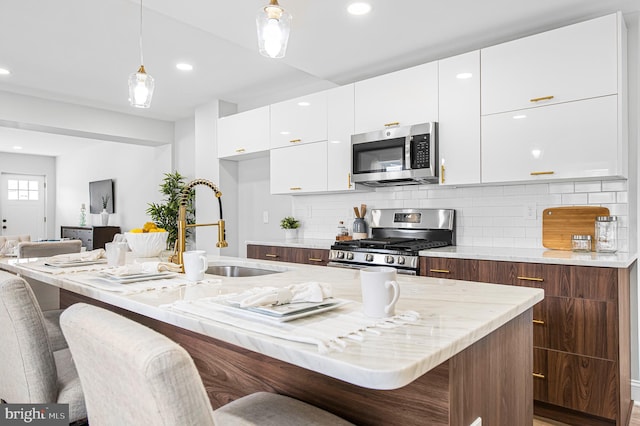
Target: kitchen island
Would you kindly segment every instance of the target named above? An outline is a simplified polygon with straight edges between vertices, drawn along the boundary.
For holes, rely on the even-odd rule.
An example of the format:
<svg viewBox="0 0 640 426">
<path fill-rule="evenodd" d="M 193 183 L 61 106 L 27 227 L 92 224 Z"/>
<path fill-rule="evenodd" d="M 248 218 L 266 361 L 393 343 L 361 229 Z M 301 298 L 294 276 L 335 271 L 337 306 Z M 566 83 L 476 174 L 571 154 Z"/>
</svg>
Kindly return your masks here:
<svg viewBox="0 0 640 426">
<path fill-rule="evenodd" d="M 485 424 L 531 424 L 533 412 L 532 395 L 532 306 L 543 299 L 543 290 L 418 277 L 398 277 L 402 292 L 397 308 L 398 312 L 415 311 L 421 315 L 419 320 L 390 328 L 383 328 L 346 342 L 344 348 L 323 353 L 314 345 L 278 338 L 260 333 L 259 326 L 253 331 L 168 309 L 162 306 L 181 300 L 195 300 L 265 286 L 277 287 L 313 281 L 331 283 L 335 297 L 354 301 L 341 308 L 314 317 L 339 315 L 341 311 L 359 311 L 360 293 L 358 271 L 276 262 L 256 262 L 232 258 L 210 257 L 210 264 L 253 266 L 280 272 L 258 277 L 234 278 L 207 276 L 209 282 L 126 295 L 82 284 L 76 278 L 93 272 L 70 274 L 50 274 L 33 268 L 39 261 L 2 260 L 1 268 L 62 288 L 61 300 L 64 306 L 79 301 L 97 304 L 122 313 L 165 334 L 185 347 L 195 360 L 214 408 L 248 393 L 264 390 L 293 396 L 335 413 L 357 424 L 399 424 L 408 425 L 439 424 L 468 425 L 480 416 Z M 299 321 L 301 327 L 314 316 Z"/>
</svg>

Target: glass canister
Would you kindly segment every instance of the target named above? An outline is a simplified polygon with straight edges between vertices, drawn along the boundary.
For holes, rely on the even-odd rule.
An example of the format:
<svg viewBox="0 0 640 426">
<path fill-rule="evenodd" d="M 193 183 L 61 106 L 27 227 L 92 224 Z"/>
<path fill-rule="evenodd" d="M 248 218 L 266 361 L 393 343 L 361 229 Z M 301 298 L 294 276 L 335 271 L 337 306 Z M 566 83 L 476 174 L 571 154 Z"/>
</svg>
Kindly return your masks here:
<svg viewBox="0 0 640 426">
<path fill-rule="evenodd" d="M 597 252 L 606 252 L 611 253 L 616 252 L 618 247 L 617 234 L 617 228 L 618 222 L 616 216 L 597 216 L 595 224 L 595 247 Z"/>
<path fill-rule="evenodd" d="M 591 235 L 572 235 L 572 251 L 577 252 L 590 252 L 592 247 L 591 240 Z"/>
</svg>

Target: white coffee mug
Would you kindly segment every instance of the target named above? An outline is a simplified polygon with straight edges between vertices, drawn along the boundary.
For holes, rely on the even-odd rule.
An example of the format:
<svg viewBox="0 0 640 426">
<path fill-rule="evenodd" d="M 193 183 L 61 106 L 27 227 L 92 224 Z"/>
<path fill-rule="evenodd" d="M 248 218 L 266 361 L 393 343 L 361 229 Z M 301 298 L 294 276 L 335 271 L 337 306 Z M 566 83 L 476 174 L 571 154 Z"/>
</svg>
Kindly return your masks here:
<svg viewBox="0 0 640 426">
<path fill-rule="evenodd" d="M 208 265 L 206 254 L 206 251 L 202 250 L 196 250 L 192 251 L 187 251 L 183 253 L 183 257 L 184 271 L 187 279 L 191 281 L 199 281 L 204 279 L 204 275 Z"/>
<path fill-rule="evenodd" d="M 107 266 L 112 267 L 123 266 L 126 262 L 126 253 L 128 249 L 128 244 L 125 242 L 110 242 L 105 244 L 105 248 L 107 260 Z"/>
<path fill-rule="evenodd" d="M 363 307 L 364 314 L 369 317 L 382 318 L 395 315 L 395 306 L 400 294 L 400 288 L 396 280 L 396 269 L 388 267 L 368 267 L 360 270 Z"/>
</svg>

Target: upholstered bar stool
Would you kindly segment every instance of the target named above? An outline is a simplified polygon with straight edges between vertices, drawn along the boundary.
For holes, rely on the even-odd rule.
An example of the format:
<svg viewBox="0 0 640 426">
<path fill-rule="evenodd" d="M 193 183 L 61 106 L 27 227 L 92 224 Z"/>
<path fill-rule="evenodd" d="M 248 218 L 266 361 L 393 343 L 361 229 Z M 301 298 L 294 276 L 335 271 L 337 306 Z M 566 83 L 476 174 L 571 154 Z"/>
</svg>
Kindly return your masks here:
<svg viewBox="0 0 640 426">
<path fill-rule="evenodd" d="M 78 240 L 67 240 L 65 241 L 54 241 L 32 242 L 22 242 L 18 244 L 18 257 L 21 258 L 48 257 L 60 254 L 78 253 L 81 251 L 82 241 Z"/>
<path fill-rule="evenodd" d="M 168 338 L 140 324 L 107 310 L 83 303 L 78 303 L 68 308 L 61 316 L 62 331 L 67 339 L 76 364 L 86 399 L 89 425 L 169 425 L 173 426 L 194 425 L 202 426 L 213 425 L 317 426 L 324 425 L 339 426 L 352 424 L 332 414 L 289 397 L 265 392 L 258 392 L 234 401 L 214 411 L 211 406 L 203 384 L 193 361 L 186 350 Z"/>
<path fill-rule="evenodd" d="M 52 349 L 51 341 L 56 341 L 58 346 L 62 346 L 64 339 L 61 331 L 50 324 L 51 328 L 47 329 L 42 313 L 28 284 L 21 278 L 7 272 L 0 271 L 0 322 L 2 329 L 0 336 L 0 398 L 9 403 L 60 403 L 69 404 L 70 423 L 86 418 L 86 412 L 81 385 L 68 348 Z"/>
</svg>

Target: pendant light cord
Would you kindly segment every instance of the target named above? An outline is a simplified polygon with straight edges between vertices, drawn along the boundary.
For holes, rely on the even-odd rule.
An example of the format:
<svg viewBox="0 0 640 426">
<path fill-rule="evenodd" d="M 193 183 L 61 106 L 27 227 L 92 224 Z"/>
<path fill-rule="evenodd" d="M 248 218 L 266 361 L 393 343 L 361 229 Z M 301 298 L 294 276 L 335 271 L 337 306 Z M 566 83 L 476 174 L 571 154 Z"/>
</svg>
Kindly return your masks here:
<svg viewBox="0 0 640 426">
<path fill-rule="evenodd" d="M 144 64 L 143 57 L 143 53 L 142 30 L 143 20 L 142 22 L 143 16 L 143 2 L 144 1 L 140 0 L 140 17 L 139 38 L 140 56 L 140 60 L 141 66 Z"/>
</svg>

